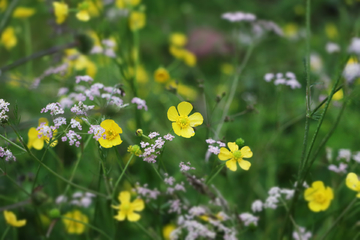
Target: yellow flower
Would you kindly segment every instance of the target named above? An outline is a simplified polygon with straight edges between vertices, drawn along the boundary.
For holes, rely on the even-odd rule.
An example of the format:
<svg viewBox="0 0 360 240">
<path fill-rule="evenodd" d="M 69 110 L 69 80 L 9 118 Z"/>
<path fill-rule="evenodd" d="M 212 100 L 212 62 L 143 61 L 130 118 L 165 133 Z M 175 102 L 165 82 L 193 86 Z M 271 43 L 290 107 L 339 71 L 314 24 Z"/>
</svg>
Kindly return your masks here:
<svg viewBox="0 0 360 240">
<path fill-rule="evenodd" d="M 332 199 L 334 198 L 333 191 L 330 187 L 325 187 L 323 182 L 321 181 L 316 181 L 314 182 L 313 182 L 311 187 L 307 188 L 304 193 L 304 196 L 305 200 L 309 202 L 308 205 L 311 211 L 316 212 L 327 210 L 330 205 Z"/>
<path fill-rule="evenodd" d="M 68 219 L 63 218 L 62 221 L 64 223 L 66 231 L 70 234 L 81 234 L 85 231 L 86 227 L 86 225 L 82 224 L 85 223 L 88 223 L 88 217 L 80 212 L 79 210 L 73 210 L 75 211 L 67 212 L 64 216 L 64 217 L 73 219 L 77 221 L 73 221 Z M 76 222 L 78 221 L 81 221 L 79 222 Z M 82 223 L 79 223 L 81 222 L 84 222 Z"/>
<path fill-rule="evenodd" d="M 195 55 L 191 52 L 187 50 L 184 50 L 183 55 L 183 59 L 186 65 L 191 66 L 189 67 L 194 67 L 196 65 L 197 59 Z"/>
<path fill-rule="evenodd" d="M 127 218 L 129 221 L 134 222 L 139 220 L 141 216 L 137 213 L 133 211 L 137 211 L 138 212 L 143 210 L 145 206 L 144 207 L 144 202 L 142 199 L 138 198 L 136 199 L 132 202 L 130 202 L 131 196 L 130 192 L 126 191 L 121 191 L 118 197 L 118 198 L 120 202 L 120 206 L 111 206 L 115 209 L 119 209 L 118 213 L 114 218 L 119 221 L 123 221 Z"/>
<path fill-rule="evenodd" d="M 341 89 L 334 94 L 332 99 L 337 101 L 342 99 L 344 94 L 342 89 Z"/>
<path fill-rule="evenodd" d="M 176 228 L 177 227 L 173 224 L 168 224 L 164 226 L 163 229 L 163 235 L 165 239 L 166 240 L 170 240 L 171 238 L 170 239 L 170 235 Z"/>
<path fill-rule="evenodd" d="M 88 5 L 89 5 L 88 7 L 88 11 L 90 15 L 90 16 L 95 17 L 99 16 L 100 15 L 100 11 L 103 9 L 103 5 L 102 0 L 95 0 L 97 1 L 90 0 L 92 1 L 87 1 Z"/>
<path fill-rule="evenodd" d="M 7 0 L 0 0 L 0 12 L 4 12 L 6 10 L 7 6 Z"/>
<path fill-rule="evenodd" d="M 170 43 L 175 46 L 178 47 L 183 47 L 185 46 L 187 42 L 187 38 L 186 35 L 185 35 L 181 33 L 174 33 L 170 35 Z"/>
<path fill-rule="evenodd" d="M 188 116 L 194 107 L 188 102 L 185 102 L 185 101 L 178 104 L 177 109 L 173 106 L 168 109 L 167 116 L 170 121 L 172 121 L 172 127 L 175 133 L 179 136 L 186 137 L 184 138 L 189 138 L 195 135 L 195 133 L 193 127 L 200 126 L 203 122 L 203 116 L 199 113 L 197 112 L 189 116 Z"/>
<path fill-rule="evenodd" d="M 7 223 L 8 224 L 14 227 L 21 227 L 25 225 L 26 225 L 26 221 L 25 219 L 23 220 L 17 220 L 17 218 L 15 214 L 11 211 L 6 211 L 5 209 L 4 214 L 4 216 Z"/>
<path fill-rule="evenodd" d="M 227 63 L 223 63 L 220 67 L 221 72 L 226 75 L 232 75 L 234 72 L 234 66 L 231 64 Z"/>
<path fill-rule="evenodd" d="M 28 134 L 28 138 L 29 138 L 27 146 L 30 150 L 33 146 L 36 150 L 41 150 L 44 146 L 44 141 L 49 142 L 49 137 L 43 136 L 40 138 L 38 138 L 39 132 L 35 127 L 33 127 L 29 129 Z M 45 118 L 40 118 L 38 122 L 40 127 L 41 123 L 45 123 L 45 126 L 48 126 L 48 120 Z M 57 140 L 53 141 L 50 146 L 52 147 L 56 146 L 57 142 Z M 54 131 L 53 134 L 56 134 L 56 131 Z"/>
<path fill-rule="evenodd" d="M 180 48 L 176 46 L 172 45 L 169 48 L 169 50 L 170 54 L 174 56 L 175 58 L 180 59 L 183 57 L 184 53 L 185 52 L 183 48 Z"/>
<path fill-rule="evenodd" d="M 86 10 L 83 10 L 79 11 L 76 15 L 77 19 L 81 21 L 84 21 L 85 22 L 90 20 L 90 16 L 88 11 Z"/>
<path fill-rule="evenodd" d="M 105 129 L 105 134 L 104 132 L 105 138 L 105 140 L 103 137 L 99 139 L 99 143 L 102 147 L 106 148 L 110 148 L 113 146 L 114 146 L 118 145 L 122 143 L 122 141 L 119 134 L 122 133 L 122 130 L 115 121 L 108 119 L 101 122 L 100 126 Z"/>
<path fill-rule="evenodd" d="M 54 12 L 56 19 L 56 23 L 58 24 L 62 24 L 66 19 L 68 15 L 69 10 L 68 9 L 68 5 L 66 3 L 60 2 L 53 2 Z"/>
<path fill-rule="evenodd" d="M 196 90 L 191 87 L 185 85 L 180 83 L 173 80 L 167 84 L 167 89 L 171 90 L 172 89 L 176 89 L 176 92 L 180 95 L 184 97 L 185 99 L 190 100 L 195 100 L 197 96 L 198 95 Z"/>
<path fill-rule="evenodd" d="M 30 17 L 35 14 L 35 9 L 31 8 L 23 7 L 18 7 L 14 10 L 13 15 L 13 17 L 16 18 L 26 18 Z"/>
<path fill-rule="evenodd" d="M 338 36 L 338 31 L 336 25 L 332 24 L 333 23 L 328 23 L 327 25 L 326 23 L 325 30 L 326 34 L 329 39 L 336 39 Z"/>
<path fill-rule="evenodd" d="M 285 37 L 286 37 L 290 39 L 296 39 L 298 37 L 299 29 L 298 25 L 297 25 L 294 23 L 290 23 L 286 24 L 283 28 L 283 30 Z"/>
<path fill-rule="evenodd" d="M 154 74 L 154 78 L 156 82 L 163 83 L 167 82 L 170 78 L 169 72 L 164 68 L 163 67 L 159 67 L 155 72 Z"/>
<path fill-rule="evenodd" d="M 356 196 L 358 198 L 360 198 L 360 182 L 358 176 L 354 173 L 351 172 L 350 174 L 349 172 L 346 178 L 346 186 L 350 189 L 354 191 L 358 192 Z"/>
<path fill-rule="evenodd" d="M 140 0 L 116 0 L 115 5 L 119 8 L 121 9 L 127 7 L 133 7 L 137 5 L 142 1 Z"/>
<path fill-rule="evenodd" d="M 135 31 L 140 29 L 144 27 L 146 23 L 146 17 L 144 13 L 143 12 L 135 11 L 133 13 L 132 11 L 129 17 L 129 26 L 132 31 Z"/>
<path fill-rule="evenodd" d="M 243 160 L 243 158 L 250 158 L 254 155 L 253 154 L 248 146 L 244 146 L 239 151 L 239 146 L 234 142 L 228 142 L 228 147 L 230 151 L 226 148 L 222 147 L 221 149 L 220 147 L 220 152 L 218 155 L 219 159 L 223 161 L 227 161 L 226 166 L 232 171 L 236 171 L 237 169 L 237 164 L 235 163 L 238 163 L 240 167 L 244 170 L 249 170 L 251 164 L 248 160 Z"/>
<path fill-rule="evenodd" d="M 14 28 L 10 27 L 7 27 L 3 32 L 1 35 L 1 44 L 4 45 L 7 50 L 9 50 L 13 48 L 17 43 L 17 39 L 15 33 Z"/>
</svg>

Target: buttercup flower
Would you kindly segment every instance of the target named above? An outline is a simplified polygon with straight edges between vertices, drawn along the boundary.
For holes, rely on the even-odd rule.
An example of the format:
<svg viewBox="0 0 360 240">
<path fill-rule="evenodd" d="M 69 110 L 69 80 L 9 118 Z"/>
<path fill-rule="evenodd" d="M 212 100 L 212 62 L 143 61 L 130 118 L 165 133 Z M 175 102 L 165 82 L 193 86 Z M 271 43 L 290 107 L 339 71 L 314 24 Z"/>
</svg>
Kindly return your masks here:
<svg viewBox="0 0 360 240">
<path fill-rule="evenodd" d="M 85 22 L 90 20 L 90 15 L 88 11 L 89 5 L 89 3 L 87 2 L 83 2 L 79 4 L 78 5 L 78 9 L 79 11 L 76 15 L 77 19 L 81 21 L 84 21 Z"/>
<path fill-rule="evenodd" d="M 13 27 L 8 27 L 2 32 L 0 42 L 8 51 L 17 45 L 17 39 L 15 33 L 15 31 Z"/>
<path fill-rule="evenodd" d="M 146 17 L 144 13 L 142 12 L 134 11 L 133 13 L 132 11 L 129 17 L 129 26 L 132 31 L 135 31 L 140 29 L 144 27 L 146 23 Z"/>
<path fill-rule="evenodd" d="M 4 216 L 7 223 L 8 224 L 14 227 L 21 227 L 26 225 L 26 221 L 25 219 L 23 220 L 17 220 L 17 219 L 16 215 L 12 212 L 10 211 L 6 211 L 5 209 L 4 214 Z"/>
<path fill-rule="evenodd" d="M 116 0 L 115 3 L 115 4 L 118 8 L 122 9 L 126 7 L 133 7 L 137 5 L 142 1 L 140 0 Z"/>
<path fill-rule="evenodd" d="M 239 146 L 234 142 L 230 142 L 227 144 L 230 151 L 226 148 L 222 147 L 218 156 L 220 160 L 225 161 L 227 161 L 226 166 L 232 171 L 236 171 L 237 167 L 236 163 L 238 163 L 241 168 L 245 170 L 248 170 L 252 164 L 248 161 L 243 159 L 244 158 L 250 158 L 254 155 L 253 154 L 248 146 L 244 146 L 239 151 Z"/>
<path fill-rule="evenodd" d="M 170 43 L 175 46 L 178 47 L 183 47 L 185 46 L 187 42 L 187 38 L 186 35 L 185 35 L 181 33 L 174 33 L 170 35 Z"/>
<path fill-rule="evenodd" d="M 40 138 L 38 137 L 41 133 L 34 127 L 33 127 L 29 129 L 28 134 L 28 139 L 29 137 L 28 143 L 27 145 L 29 149 L 34 148 L 37 150 L 41 150 L 44 146 L 44 141 L 49 142 L 50 138 L 46 136 L 41 136 Z M 40 127 L 42 123 L 45 123 L 43 127 L 49 126 L 48 125 L 48 120 L 45 118 L 40 118 L 39 121 L 39 125 Z M 56 146 L 57 142 L 57 140 L 56 140 L 49 146 L 53 147 Z M 56 132 L 55 130 L 54 133 Z"/>
<path fill-rule="evenodd" d="M 68 15 L 68 5 L 66 3 L 60 2 L 53 2 L 54 12 L 56 19 L 56 23 L 58 24 L 62 24 L 66 19 Z"/>
<path fill-rule="evenodd" d="M 323 211 L 327 209 L 330 205 L 332 199 L 334 198 L 333 191 L 330 187 L 325 187 L 323 182 L 321 181 L 316 181 L 314 182 L 313 182 L 311 187 L 307 188 L 304 193 L 304 196 L 305 200 L 309 202 L 308 205 L 311 211 L 316 212 Z"/>
<path fill-rule="evenodd" d="M 138 198 L 136 199 L 132 202 L 130 202 L 131 196 L 130 192 L 128 191 L 123 191 L 119 194 L 118 198 L 120 202 L 120 206 L 111 206 L 115 209 L 119 209 L 118 214 L 114 218 L 118 220 L 118 221 L 122 221 L 126 219 L 126 218 L 130 221 L 134 222 L 139 220 L 141 216 L 137 213 L 133 211 L 141 211 L 145 208 L 143 199 Z"/>
<path fill-rule="evenodd" d="M 186 137 L 184 138 L 189 138 L 195 135 L 195 133 L 193 127 L 200 126 L 203 122 L 203 116 L 199 113 L 197 112 L 189 116 L 188 116 L 194 107 L 188 102 L 185 102 L 185 101 L 178 104 L 177 109 L 173 106 L 168 109 L 167 116 L 170 121 L 172 121 L 172 127 L 175 133 L 179 136 Z"/>
<path fill-rule="evenodd" d="M 170 237 L 172 232 L 176 229 L 176 225 L 169 223 L 171 224 L 168 224 L 164 226 L 162 231 L 163 235 L 163 237 L 166 239 L 164 240 L 169 240 L 172 238 Z"/>
<path fill-rule="evenodd" d="M 74 221 L 67 219 L 63 218 L 62 220 L 65 226 L 67 233 L 72 234 L 81 234 L 85 231 L 86 227 L 86 225 L 82 224 L 84 223 L 88 223 L 88 217 L 80 212 L 79 210 L 73 210 L 75 211 L 67 212 L 64 216 L 64 217 L 69 218 L 76 220 L 78 221 L 76 221 Z M 78 222 L 76 222 L 79 221 L 83 222 L 83 223 Z"/>
<path fill-rule="evenodd" d="M 154 78 L 156 82 L 163 83 L 167 82 L 170 78 L 169 72 L 164 68 L 163 67 L 159 67 L 155 72 L 154 74 Z"/>
<path fill-rule="evenodd" d="M 118 145 L 122 143 L 122 141 L 119 134 L 122 133 L 122 129 L 112 120 L 108 119 L 106 120 L 104 120 L 100 125 L 104 130 L 105 128 L 105 134 L 104 132 L 103 137 L 98 140 L 101 146 L 105 148 L 110 148 L 113 146 L 114 146 Z"/>
<path fill-rule="evenodd" d="M 358 198 L 360 198 L 360 182 L 358 177 L 355 173 L 349 172 L 346 178 L 346 186 L 350 189 L 354 191 L 358 192 L 356 196 Z"/>
<path fill-rule="evenodd" d="M 23 7 L 17 7 L 14 11 L 13 13 L 13 17 L 16 18 L 20 18 L 22 19 L 30 17 L 35 14 L 35 9 L 31 8 Z"/>
</svg>

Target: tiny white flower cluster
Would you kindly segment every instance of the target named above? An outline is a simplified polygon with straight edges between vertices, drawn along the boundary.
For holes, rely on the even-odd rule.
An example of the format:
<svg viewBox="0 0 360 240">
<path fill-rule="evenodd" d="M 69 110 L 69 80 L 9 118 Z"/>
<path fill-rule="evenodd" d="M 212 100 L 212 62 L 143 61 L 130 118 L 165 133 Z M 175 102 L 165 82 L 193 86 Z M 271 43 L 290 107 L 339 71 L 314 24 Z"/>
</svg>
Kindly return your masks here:
<svg viewBox="0 0 360 240">
<path fill-rule="evenodd" d="M 59 74 L 64 75 L 69 66 L 69 64 L 68 63 L 64 63 L 56 67 L 51 67 L 43 72 L 43 74 L 38 77 L 35 80 L 34 78 L 33 84 L 29 87 L 32 89 L 36 89 L 39 85 L 42 79 L 46 77 L 47 76 L 54 74 Z"/>
<path fill-rule="evenodd" d="M 355 37 L 351 39 L 351 43 L 349 47 L 348 46 L 348 51 L 349 53 L 353 53 L 359 55 L 360 55 L 360 38 Z"/>
<path fill-rule="evenodd" d="M 206 143 L 208 143 L 209 144 L 207 152 L 208 151 L 210 153 L 217 155 L 220 153 L 220 148 L 222 147 L 226 147 L 226 144 L 220 141 L 216 141 L 210 138 L 211 139 L 206 139 Z"/>
<path fill-rule="evenodd" d="M 156 200 L 159 195 L 160 195 L 160 191 L 156 190 L 158 189 L 156 188 L 152 190 L 148 188 L 148 184 L 144 184 L 142 187 L 139 183 L 136 183 L 136 185 L 134 189 L 132 190 L 134 191 L 139 195 L 146 199 L 146 202 L 149 202 L 151 200 Z"/>
<path fill-rule="evenodd" d="M 340 174 L 346 174 L 347 172 L 348 163 L 349 163 L 351 159 L 352 159 L 358 163 L 360 163 L 360 151 L 356 152 L 352 154 L 351 150 L 349 149 L 339 149 L 337 155 L 336 160 L 340 162 L 338 166 L 335 164 L 330 164 L 328 167 L 329 170 Z M 333 161 L 332 157 L 333 158 L 332 154 L 333 150 L 327 146 L 326 151 L 326 157 L 329 162 Z"/>
<path fill-rule="evenodd" d="M 82 81 L 89 83 L 89 84 L 93 82 L 93 78 L 89 77 L 91 76 L 86 75 L 84 76 L 76 76 L 76 81 L 74 81 L 78 84 Z"/>
<path fill-rule="evenodd" d="M 308 231 L 307 233 L 306 230 L 304 227 L 300 227 L 299 225 L 298 230 L 299 231 L 294 231 L 292 235 L 294 240 L 308 240 L 312 237 L 312 233 Z"/>
<path fill-rule="evenodd" d="M 64 111 L 61 106 L 58 102 L 54 103 L 51 103 L 46 106 L 46 107 L 41 110 L 41 113 L 48 113 L 46 112 L 50 111 L 50 115 L 55 116 L 55 115 L 64 114 Z"/>
<path fill-rule="evenodd" d="M 191 164 L 190 162 L 184 163 L 185 162 L 180 162 L 179 167 L 180 167 L 180 171 L 182 172 L 186 172 L 190 170 L 195 170 L 195 168 L 190 166 Z"/>
<path fill-rule="evenodd" d="M 144 108 L 146 112 L 148 109 L 148 108 L 146 104 L 146 101 L 141 99 L 137 97 L 134 97 L 131 101 L 131 103 L 133 103 L 137 104 L 137 109 L 142 109 Z"/>
<path fill-rule="evenodd" d="M 61 138 L 64 143 L 65 141 L 69 140 L 69 145 L 71 146 L 75 144 L 76 147 L 79 147 L 80 145 L 81 136 L 72 130 L 69 130 L 67 134 L 66 132 L 66 136 L 64 136 Z"/>
<path fill-rule="evenodd" d="M 295 74 L 291 72 L 286 72 L 285 75 L 285 77 L 283 73 L 272 74 L 274 73 L 269 73 L 265 74 L 264 79 L 267 82 L 269 82 L 273 80 L 274 78 L 274 84 L 277 85 L 286 85 L 291 87 L 292 89 L 301 88 L 301 84 L 297 81 Z"/>
<path fill-rule="evenodd" d="M 231 22 L 239 22 L 244 21 L 249 22 L 257 20 L 255 15 L 250 13 L 246 13 L 238 11 L 239 12 L 230 12 L 222 14 L 222 18 L 227 20 Z"/>
<path fill-rule="evenodd" d="M 8 120 L 8 115 L 7 117 L 6 113 L 9 112 L 8 105 L 9 107 L 10 103 L 6 102 L 2 99 L 0 99 L 0 122 L 3 122 Z"/>
<path fill-rule="evenodd" d="M 45 137 L 47 137 L 51 139 L 53 136 L 53 131 L 55 127 L 55 126 L 50 127 L 44 122 L 39 125 L 41 126 L 38 126 L 36 130 L 38 131 L 38 138 L 40 138 L 44 136 Z"/>
<path fill-rule="evenodd" d="M 328 42 L 325 47 L 326 51 L 330 54 L 338 52 L 340 52 L 340 46 L 337 44 L 332 42 Z"/>
<path fill-rule="evenodd" d="M 79 101 L 78 105 L 74 104 L 75 105 L 71 108 L 71 112 L 75 113 L 77 115 L 83 115 L 87 116 L 87 111 L 88 111 L 94 108 L 96 106 L 92 105 L 88 106 L 82 103 L 84 102 L 80 101 Z"/>
<path fill-rule="evenodd" d="M 106 130 L 99 125 L 91 125 L 89 130 L 88 133 L 90 134 L 94 134 L 94 137 L 93 138 L 97 141 L 101 138 L 106 139 L 106 136 L 104 135 L 105 131 Z"/>
<path fill-rule="evenodd" d="M 168 178 L 168 174 L 165 174 L 166 179 L 165 177 L 164 182 L 168 185 L 166 192 L 166 194 L 172 195 L 175 191 L 181 191 L 186 192 L 186 190 L 184 186 L 184 182 L 174 184 L 175 182 L 175 178 L 171 176 L 169 177 Z"/>
<path fill-rule="evenodd" d="M 0 147 L 0 158 L 4 158 L 5 156 L 5 161 L 7 161 L 11 160 L 16 161 L 16 158 L 10 150 L 5 148 Z"/>
<path fill-rule="evenodd" d="M 105 39 L 100 42 L 103 44 L 104 48 L 103 47 L 98 45 L 93 47 L 90 52 L 92 54 L 102 54 L 108 57 L 112 58 L 116 58 L 116 54 L 114 50 L 115 46 L 116 48 L 116 43 L 114 40 L 110 39 Z"/>
<path fill-rule="evenodd" d="M 245 226 L 249 226 L 252 225 L 257 226 L 258 224 L 259 217 L 257 217 L 251 214 L 251 213 L 246 212 L 241 214 L 240 213 L 239 217 L 241 220 L 242 221 L 243 221 Z"/>
<path fill-rule="evenodd" d="M 347 63 L 344 70 L 342 74 L 345 79 L 350 83 L 352 83 L 356 78 L 360 77 L 360 63 L 356 62 L 349 62 L 351 63 Z"/>
<path fill-rule="evenodd" d="M 69 204 L 81 207 L 87 208 L 91 205 L 92 201 L 92 198 L 96 197 L 95 195 L 89 192 L 84 193 L 82 192 L 75 192 L 72 196 L 71 200 L 70 200 Z M 68 202 L 68 198 L 66 196 L 62 195 L 61 195 L 57 197 L 55 201 L 56 204 L 66 203 Z"/>
<path fill-rule="evenodd" d="M 165 143 L 165 140 L 172 141 L 172 138 L 174 138 L 169 135 L 171 134 L 168 134 L 163 137 L 158 137 L 155 141 L 154 143 L 145 142 L 141 141 L 140 144 L 140 145 L 143 150 L 143 154 L 142 154 L 139 156 L 143 158 L 143 160 L 149 163 L 155 163 L 156 161 L 157 156 L 161 153 L 161 149 L 162 149 Z M 156 132 L 153 132 L 149 134 L 149 138 L 152 139 L 153 139 L 157 136 L 161 135 L 160 134 Z"/>
</svg>

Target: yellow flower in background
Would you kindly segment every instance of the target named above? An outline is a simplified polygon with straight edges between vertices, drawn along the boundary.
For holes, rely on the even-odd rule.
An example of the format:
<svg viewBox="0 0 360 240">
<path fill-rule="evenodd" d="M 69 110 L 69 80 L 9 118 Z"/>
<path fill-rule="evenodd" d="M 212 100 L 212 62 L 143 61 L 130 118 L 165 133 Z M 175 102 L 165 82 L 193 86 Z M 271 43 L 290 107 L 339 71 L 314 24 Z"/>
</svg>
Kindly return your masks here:
<svg viewBox="0 0 360 240">
<path fill-rule="evenodd" d="M 56 23 L 58 24 L 62 24 L 66 19 L 68 15 L 69 9 L 67 4 L 62 2 L 53 2 L 54 12 L 56 19 Z"/>
<path fill-rule="evenodd" d="M 234 142 L 228 142 L 228 147 L 230 151 L 226 148 L 222 147 L 221 149 L 220 147 L 220 152 L 218 156 L 221 161 L 226 161 L 226 166 L 232 171 L 236 171 L 237 169 L 237 162 L 243 170 L 249 170 L 251 164 L 249 161 L 242 159 L 245 158 L 250 158 L 254 155 L 253 154 L 249 147 L 247 146 L 242 147 L 239 151 L 239 146 Z"/>
<path fill-rule="evenodd" d="M 50 141 L 49 137 L 43 136 L 40 138 L 38 138 L 39 132 L 35 127 L 33 127 L 29 129 L 28 134 L 28 142 L 27 146 L 29 149 L 34 148 L 37 150 L 41 150 L 44 146 L 44 141 L 46 141 L 48 143 Z M 48 126 L 49 121 L 45 118 L 40 118 L 38 122 L 40 127 L 41 123 L 45 123 L 45 126 Z M 52 142 L 50 146 L 52 147 L 56 146 L 58 141 L 56 140 L 53 142 Z M 57 131 L 52 132 L 55 134 L 56 132 Z"/>
<path fill-rule="evenodd" d="M 223 63 L 222 65 L 221 63 L 220 69 L 223 74 L 228 75 L 232 75 L 234 72 L 234 66 L 231 64 L 227 63 Z"/>
<path fill-rule="evenodd" d="M 176 92 L 183 97 L 188 100 L 192 100 L 191 101 L 195 100 L 198 94 L 198 92 L 193 88 L 183 84 L 179 83 L 174 80 L 173 80 L 167 84 L 167 90 L 176 89 Z"/>
<path fill-rule="evenodd" d="M 174 33 L 170 35 L 170 40 L 169 38 L 171 45 L 178 47 L 184 47 L 187 43 L 187 39 L 186 35 L 185 35 L 181 33 Z"/>
<path fill-rule="evenodd" d="M 7 0 L 0 0 L 0 12 L 4 12 L 6 10 L 7 6 L 8 2 L 7 4 Z"/>
<path fill-rule="evenodd" d="M 298 37 L 299 29 L 298 25 L 294 23 L 290 23 L 286 24 L 283 28 L 283 30 L 284 36 L 290 39 L 296 39 Z"/>
<path fill-rule="evenodd" d="M 81 234 L 85 231 L 86 227 L 86 225 L 82 224 L 85 223 L 88 223 L 88 217 L 80 212 L 79 210 L 73 210 L 75 211 L 67 212 L 64 216 L 63 214 L 64 217 L 73 219 L 77 221 L 75 221 L 68 219 L 62 218 L 62 221 L 65 226 L 67 233 L 72 234 Z M 78 221 L 81 221 L 79 222 L 76 222 Z M 79 223 L 81 222 L 84 222 L 82 223 Z"/>
<path fill-rule="evenodd" d="M 22 7 L 18 7 L 14 10 L 13 15 L 13 17 L 16 18 L 22 18 L 22 19 L 30 17 L 34 15 L 35 13 L 35 9 L 33 8 Z"/>
<path fill-rule="evenodd" d="M 191 67 L 194 67 L 196 65 L 197 59 L 195 55 L 191 52 L 187 50 L 184 50 L 183 57 L 183 61 L 184 59 L 185 64 Z"/>
<path fill-rule="evenodd" d="M 182 48 L 180 48 L 172 45 L 169 47 L 169 51 L 171 55 L 178 59 L 181 59 L 184 53 L 184 49 Z"/>
<path fill-rule="evenodd" d="M 75 70 L 79 71 L 86 70 L 86 75 L 90 76 L 90 77 L 94 78 L 97 72 L 97 67 L 94 62 L 91 61 L 87 56 L 80 53 L 75 49 L 67 49 L 66 48 L 65 53 L 67 57 L 64 61 L 69 63 L 69 66 L 75 68 Z"/>
<path fill-rule="evenodd" d="M 85 1 L 86 2 L 79 3 L 78 6 L 78 10 L 79 10 L 77 14 L 76 13 L 76 18 L 81 21 L 84 21 L 85 22 L 90 20 L 90 15 L 88 11 L 89 5 L 89 3 Z"/>
<path fill-rule="evenodd" d="M 346 186 L 350 189 L 357 192 L 356 198 L 360 198 L 360 182 L 358 177 L 355 173 L 349 172 L 346 178 Z"/>
<path fill-rule="evenodd" d="M 311 211 L 316 212 L 327 210 L 330 205 L 332 199 L 334 198 L 333 191 L 330 187 L 325 187 L 323 182 L 321 181 L 316 181 L 314 182 L 313 182 L 311 187 L 307 188 L 304 193 L 304 196 L 305 200 L 309 202 L 308 205 Z"/>
<path fill-rule="evenodd" d="M 325 32 L 328 38 L 331 39 L 336 39 L 338 36 L 338 31 L 336 25 L 331 23 L 327 23 L 329 24 L 326 24 L 325 28 Z"/>
<path fill-rule="evenodd" d="M 136 11 L 134 11 L 130 13 L 129 20 L 129 26 L 132 31 L 135 31 L 140 29 L 144 27 L 146 23 L 146 15 L 142 12 Z"/>
<path fill-rule="evenodd" d="M 4 217 L 7 223 L 8 224 L 14 227 L 21 227 L 26 225 L 26 221 L 25 219 L 23 220 L 17 220 L 17 218 L 15 214 L 11 211 L 6 211 L 6 210 L 2 213 L 4 213 Z"/>
<path fill-rule="evenodd" d="M 130 202 L 131 198 L 131 195 L 129 191 L 123 191 L 119 194 L 118 198 L 120 202 L 120 206 L 111 206 L 115 209 L 119 209 L 118 213 L 114 218 L 119 221 L 123 221 L 127 218 L 129 221 L 134 222 L 138 221 L 141 217 L 140 214 L 136 213 L 142 211 L 145 207 L 144 201 L 142 199 L 138 198 L 136 199 L 132 202 Z"/>
<path fill-rule="evenodd" d="M 13 27 L 8 27 L 2 32 L 1 37 L 1 43 L 8 51 L 17 45 L 17 39 L 15 33 L 15 31 Z"/>
<path fill-rule="evenodd" d="M 174 231 L 176 229 L 176 225 L 172 224 L 168 224 L 164 226 L 163 229 L 163 236 L 165 240 L 169 240 L 171 239 L 170 236 L 173 230 Z"/>
<path fill-rule="evenodd" d="M 342 89 L 341 89 L 335 93 L 332 98 L 332 99 L 337 101 L 343 99 L 344 94 Z"/>
<path fill-rule="evenodd" d="M 90 16 L 94 17 L 98 17 L 99 16 L 101 11 L 103 8 L 103 4 L 102 0 L 95 0 L 97 1 L 89 0 L 91 1 L 87 1 L 87 2 L 89 6 L 88 7 L 88 11 L 90 15 Z"/>
<path fill-rule="evenodd" d="M 155 81 L 161 83 L 166 83 L 169 79 L 170 81 L 170 76 L 168 71 L 164 68 L 163 67 L 159 67 L 154 73 L 154 77 Z"/>
<path fill-rule="evenodd" d="M 122 130 L 114 120 L 113 120 L 108 119 L 101 122 L 100 126 L 105 129 L 105 132 L 103 136 L 105 135 L 105 140 L 103 137 L 99 139 L 99 143 L 102 147 L 106 148 L 110 148 L 114 146 L 120 145 L 122 142 L 122 141 L 119 134 L 122 133 Z"/>
<path fill-rule="evenodd" d="M 172 127 L 175 133 L 179 136 L 186 137 L 184 138 L 189 138 L 195 135 L 195 133 L 193 127 L 200 126 L 203 122 L 203 116 L 199 113 L 197 112 L 189 116 L 188 116 L 192 110 L 193 108 L 192 104 L 184 101 L 178 104 L 177 109 L 173 106 L 168 109 L 167 116 L 170 121 L 172 121 Z"/>
<path fill-rule="evenodd" d="M 138 5 L 141 1 L 142 0 L 116 0 L 115 4 L 118 8 L 122 9 L 126 7 L 134 7 Z"/>
</svg>

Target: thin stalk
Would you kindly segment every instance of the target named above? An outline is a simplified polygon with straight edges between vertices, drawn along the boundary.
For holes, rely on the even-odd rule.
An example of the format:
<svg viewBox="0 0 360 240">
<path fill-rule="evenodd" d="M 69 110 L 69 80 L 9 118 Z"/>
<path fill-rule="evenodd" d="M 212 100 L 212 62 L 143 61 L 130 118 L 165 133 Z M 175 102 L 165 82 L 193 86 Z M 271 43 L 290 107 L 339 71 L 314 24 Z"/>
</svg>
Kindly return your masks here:
<svg viewBox="0 0 360 240">
<path fill-rule="evenodd" d="M 8 225 L 3 234 L 1 238 L 1 240 L 4 240 L 5 238 L 5 237 L 10 229 L 10 225 Z"/>
<path fill-rule="evenodd" d="M 348 212 L 355 203 L 357 201 L 357 197 L 352 200 L 352 201 L 346 208 L 337 218 L 333 223 L 331 226 L 320 239 L 321 240 L 325 239 L 330 232 L 334 227 L 341 219 L 345 214 L 346 213 Z"/>
<path fill-rule="evenodd" d="M 161 180 L 163 180 L 163 179 L 158 170 L 155 166 L 154 164 L 150 163 L 153 168 Z"/>
<path fill-rule="evenodd" d="M 1 134 L 0 133 L 0 138 L 1 138 L 12 145 L 21 150 L 25 152 L 27 152 L 25 149 L 13 142 L 12 141 Z"/>
<path fill-rule="evenodd" d="M 88 223 L 83 222 L 75 219 L 62 216 L 61 218 L 64 219 L 72 221 L 83 224 L 88 227 L 98 232 L 102 235 L 108 239 L 112 240 L 112 238 L 103 231 L 100 229 Z"/>
<path fill-rule="evenodd" d="M 16 181 L 14 181 L 6 172 L 4 175 L 18 188 L 26 194 L 26 195 L 31 196 L 31 194 L 27 192 L 24 188 L 18 185 Z"/>
<path fill-rule="evenodd" d="M 147 230 L 139 223 L 137 222 L 133 222 L 150 238 L 151 239 L 159 239 L 156 235 L 156 238 L 154 238 L 154 236 Z"/>
<path fill-rule="evenodd" d="M 6 11 L 2 17 L 1 16 L 0 27 L 0 37 L 3 32 L 3 31 L 11 17 L 12 14 L 15 8 L 19 2 L 19 0 L 12 0 L 10 4 L 6 10 Z"/>
<path fill-rule="evenodd" d="M 118 186 L 120 182 L 128 167 L 130 163 L 131 162 L 134 155 L 133 153 L 130 158 L 126 164 L 121 174 L 117 180 L 113 189 L 112 200 L 116 199 L 115 198 L 117 186 Z"/>
<path fill-rule="evenodd" d="M 225 165 L 225 163 L 223 163 L 222 165 L 221 163 L 221 167 L 220 165 L 218 169 L 212 176 L 210 176 L 206 182 L 206 184 L 210 184 L 213 179 L 218 175 Z"/>
</svg>

